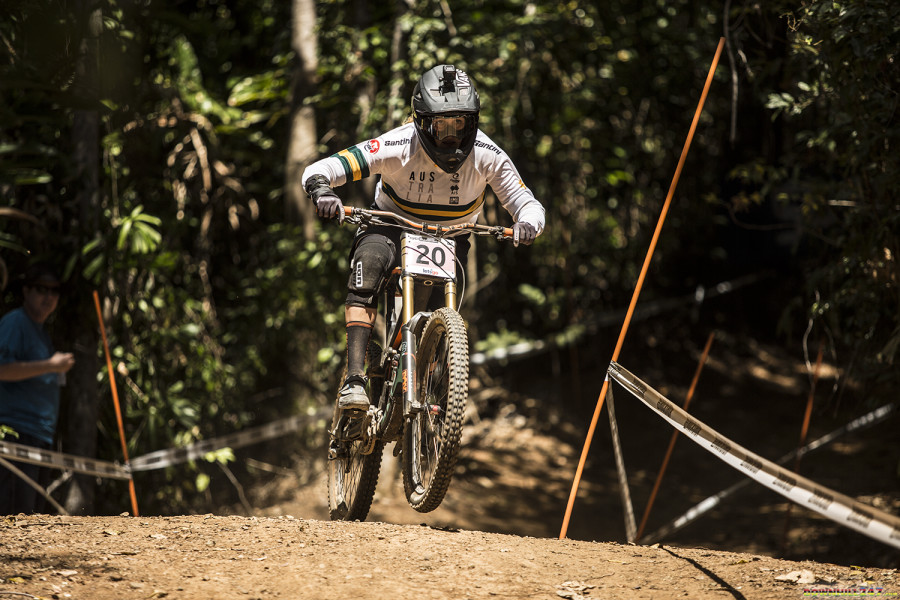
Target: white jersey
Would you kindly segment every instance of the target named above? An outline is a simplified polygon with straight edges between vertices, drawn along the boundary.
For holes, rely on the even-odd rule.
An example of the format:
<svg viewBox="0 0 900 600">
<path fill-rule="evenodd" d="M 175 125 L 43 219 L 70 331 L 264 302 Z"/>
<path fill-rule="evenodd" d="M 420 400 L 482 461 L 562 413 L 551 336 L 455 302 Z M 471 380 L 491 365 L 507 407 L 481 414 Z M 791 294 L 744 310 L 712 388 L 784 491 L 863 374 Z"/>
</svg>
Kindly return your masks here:
<svg viewBox="0 0 900 600">
<path fill-rule="evenodd" d="M 486 186 L 490 186 L 503 206 L 516 222 L 530 223 L 540 235 L 545 225 L 545 210 L 524 183 L 508 155 L 479 129 L 473 149 L 456 173 L 446 173 L 434 163 L 420 143 L 413 123 L 408 123 L 370 140 L 358 144 L 312 164 L 302 174 L 303 183 L 316 174 L 323 176 L 335 187 L 376 174 L 382 176 L 376 186 L 375 203 L 378 208 L 421 222 L 447 224 L 474 223 L 483 210 Z"/>
</svg>

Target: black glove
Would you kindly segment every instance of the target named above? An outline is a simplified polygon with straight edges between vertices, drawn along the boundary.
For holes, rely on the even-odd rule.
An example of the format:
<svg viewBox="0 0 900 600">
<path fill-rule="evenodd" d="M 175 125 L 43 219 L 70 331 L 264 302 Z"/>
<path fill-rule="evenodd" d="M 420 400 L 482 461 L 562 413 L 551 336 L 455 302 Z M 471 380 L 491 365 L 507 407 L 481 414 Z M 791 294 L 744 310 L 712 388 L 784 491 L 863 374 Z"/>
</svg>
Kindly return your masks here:
<svg viewBox="0 0 900 600">
<path fill-rule="evenodd" d="M 337 219 L 342 223 L 344 216 L 344 208 L 342 202 L 330 186 L 328 180 L 324 177 L 320 175 L 315 175 L 306 181 L 304 187 L 308 194 L 312 199 L 316 207 L 317 214 L 322 218 L 331 219 Z"/>
<path fill-rule="evenodd" d="M 322 195 L 316 202 L 316 208 L 318 216 L 328 219 L 336 219 L 342 223 L 344 216 L 344 209 L 341 199 L 336 195 L 331 195 Z"/>
<path fill-rule="evenodd" d="M 537 231 L 535 227 L 528 223 L 524 222 L 516 222 L 513 227 L 513 235 L 514 245 L 517 246 L 521 243 L 524 244 L 529 245 L 533 243 L 537 235 Z"/>
</svg>

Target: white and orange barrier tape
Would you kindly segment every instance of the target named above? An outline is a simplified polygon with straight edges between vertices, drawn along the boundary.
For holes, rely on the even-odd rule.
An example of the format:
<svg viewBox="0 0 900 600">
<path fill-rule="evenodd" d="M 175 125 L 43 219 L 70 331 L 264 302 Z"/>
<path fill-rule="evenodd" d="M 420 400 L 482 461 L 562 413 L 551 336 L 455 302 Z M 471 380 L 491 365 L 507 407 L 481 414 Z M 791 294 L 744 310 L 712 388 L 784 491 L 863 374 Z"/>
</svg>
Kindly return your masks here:
<svg viewBox="0 0 900 600">
<path fill-rule="evenodd" d="M 796 458 L 805 455 L 823 447 L 846 434 L 862 430 L 882 422 L 896 413 L 900 407 L 896 404 L 887 404 L 873 410 L 822 436 L 800 448 L 791 451 L 777 460 L 778 464 L 783 465 Z M 655 531 L 640 538 L 641 543 L 650 544 L 657 542 L 688 525 L 723 502 L 729 497 L 751 483 L 752 479 L 741 479 L 727 488 L 697 503 L 682 514 Z"/>
<path fill-rule="evenodd" d="M 616 382 L 690 439 L 746 476 L 769 488 L 801 506 L 811 509 L 837 523 L 860 532 L 872 538 L 900 549 L 900 518 L 822 486 L 757 455 L 722 435 L 690 415 L 617 363 L 611 362 L 607 377 Z"/>
</svg>

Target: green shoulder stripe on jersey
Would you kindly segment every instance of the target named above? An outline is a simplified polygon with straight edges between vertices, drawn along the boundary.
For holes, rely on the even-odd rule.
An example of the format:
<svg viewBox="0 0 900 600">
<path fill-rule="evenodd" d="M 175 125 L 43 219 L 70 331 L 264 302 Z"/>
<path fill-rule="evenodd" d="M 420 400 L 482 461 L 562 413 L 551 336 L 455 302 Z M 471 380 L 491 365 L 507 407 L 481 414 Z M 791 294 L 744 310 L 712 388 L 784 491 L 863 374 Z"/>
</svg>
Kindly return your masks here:
<svg viewBox="0 0 900 600">
<path fill-rule="evenodd" d="M 433 221 L 449 221 L 464 218 L 479 209 L 483 203 L 485 196 L 484 192 L 473 201 L 464 205 L 439 205 L 428 203 L 411 202 L 402 198 L 387 184 L 382 180 L 382 189 L 397 207 L 408 214 Z"/>
<path fill-rule="evenodd" d="M 349 180 L 356 181 L 369 176 L 369 169 L 364 156 L 357 146 L 353 146 L 332 155 L 341 162 L 346 176 Z"/>
</svg>

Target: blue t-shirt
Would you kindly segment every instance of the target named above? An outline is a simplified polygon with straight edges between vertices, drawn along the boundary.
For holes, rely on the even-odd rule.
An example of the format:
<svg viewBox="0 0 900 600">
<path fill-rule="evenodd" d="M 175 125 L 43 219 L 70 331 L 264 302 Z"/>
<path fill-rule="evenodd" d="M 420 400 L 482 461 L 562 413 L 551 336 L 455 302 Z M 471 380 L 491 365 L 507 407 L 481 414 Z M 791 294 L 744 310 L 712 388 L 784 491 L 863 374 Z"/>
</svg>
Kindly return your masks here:
<svg viewBox="0 0 900 600">
<path fill-rule="evenodd" d="M 32 435 L 49 443 L 53 442 L 59 411 L 59 375 L 53 372 L 20 381 L 0 381 L 0 424 L 5 424 L 20 433 Z M 10 312 L 0 320 L 0 364 L 49 359 L 54 352 L 50 337 L 41 325 L 30 318 L 22 307 Z"/>
</svg>

